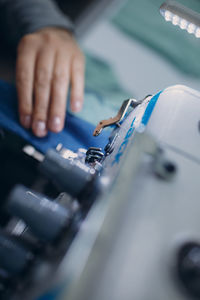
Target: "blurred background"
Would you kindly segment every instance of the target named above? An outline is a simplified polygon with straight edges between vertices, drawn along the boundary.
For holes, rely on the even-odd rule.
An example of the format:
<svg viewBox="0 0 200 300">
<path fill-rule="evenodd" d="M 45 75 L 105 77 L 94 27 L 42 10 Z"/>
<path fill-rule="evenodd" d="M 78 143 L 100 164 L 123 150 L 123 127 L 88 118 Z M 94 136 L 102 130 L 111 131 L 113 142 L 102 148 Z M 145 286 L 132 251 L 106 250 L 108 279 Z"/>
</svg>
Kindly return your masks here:
<svg viewBox="0 0 200 300">
<path fill-rule="evenodd" d="M 148 94 L 153 94 L 169 86 L 177 84 L 183 84 L 198 90 L 200 89 L 200 40 L 182 30 L 178 27 L 166 22 L 159 12 L 159 8 L 163 1 L 159 0 L 81 0 L 72 1 L 61 0 L 56 1 L 63 12 L 70 16 L 75 24 L 76 36 L 86 56 L 86 107 L 80 115 L 92 122 L 96 123 L 96 116 L 94 119 L 91 115 L 101 114 L 101 118 L 109 116 L 115 112 L 124 98 L 129 97 L 142 98 Z M 0 78 L 14 82 L 14 60 L 2 51 L 0 63 Z M 178 0 L 177 2 L 181 3 L 200 13 L 200 0 Z M 94 91 L 91 96 L 90 90 Z"/>
</svg>

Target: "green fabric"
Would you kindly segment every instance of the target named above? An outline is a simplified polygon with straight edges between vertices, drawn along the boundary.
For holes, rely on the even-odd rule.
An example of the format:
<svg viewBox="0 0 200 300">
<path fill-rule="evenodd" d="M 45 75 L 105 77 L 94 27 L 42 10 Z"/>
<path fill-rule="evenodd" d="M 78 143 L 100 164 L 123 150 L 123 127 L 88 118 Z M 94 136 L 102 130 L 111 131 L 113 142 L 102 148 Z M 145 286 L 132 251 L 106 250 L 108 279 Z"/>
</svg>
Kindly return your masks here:
<svg viewBox="0 0 200 300">
<path fill-rule="evenodd" d="M 119 109 L 124 99 L 126 99 L 134 96 L 129 92 L 124 90 L 120 85 L 113 68 L 109 63 L 88 53 L 86 55 L 86 63 L 85 86 L 85 93 L 84 106 L 82 111 L 77 115 L 82 118 L 96 125 L 100 120 L 108 118 L 115 115 Z"/>
<path fill-rule="evenodd" d="M 177 25 L 176 27 L 169 22 L 166 22 L 159 12 L 159 7 L 165 0 L 127 0 L 118 13 L 114 15 L 111 21 L 121 30 L 132 38 L 135 38 L 142 42 L 146 45 L 156 50 L 160 54 L 162 55 L 176 67 L 183 72 L 195 77 L 200 77 L 200 39 L 195 38 L 195 36 L 188 34 L 185 30 L 181 30 Z M 189 7 L 194 10 L 200 12 L 200 0 L 181 0 L 177 2 Z"/>
</svg>

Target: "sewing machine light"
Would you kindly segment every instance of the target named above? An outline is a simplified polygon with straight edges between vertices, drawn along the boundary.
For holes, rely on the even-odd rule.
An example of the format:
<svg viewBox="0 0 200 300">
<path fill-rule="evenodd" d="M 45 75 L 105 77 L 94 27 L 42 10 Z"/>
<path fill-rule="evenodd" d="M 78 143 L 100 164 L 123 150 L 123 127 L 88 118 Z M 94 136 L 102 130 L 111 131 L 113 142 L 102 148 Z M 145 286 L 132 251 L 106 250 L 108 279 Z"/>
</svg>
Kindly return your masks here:
<svg viewBox="0 0 200 300">
<path fill-rule="evenodd" d="M 174 1 L 166 1 L 161 5 L 160 10 L 161 15 L 166 19 L 164 20 L 171 22 L 173 25 L 178 26 L 182 29 L 187 31 L 188 33 L 193 34 L 197 37 L 195 38 L 200 38 L 200 14 L 178 3 Z"/>
<path fill-rule="evenodd" d="M 172 18 L 172 24 L 174 25 L 178 25 L 179 21 L 180 23 L 180 18 L 176 15 L 175 14 Z"/>
<path fill-rule="evenodd" d="M 198 38 L 200 38 L 200 29 L 199 27 L 196 31 L 195 36 Z"/>
<path fill-rule="evenodd" d="M 186 19 L 181 19 L 180 24 L 180 28 L 182 29 L 186 29 L 188 25 L 188 21 L 184 20 Z"/>
</svg>

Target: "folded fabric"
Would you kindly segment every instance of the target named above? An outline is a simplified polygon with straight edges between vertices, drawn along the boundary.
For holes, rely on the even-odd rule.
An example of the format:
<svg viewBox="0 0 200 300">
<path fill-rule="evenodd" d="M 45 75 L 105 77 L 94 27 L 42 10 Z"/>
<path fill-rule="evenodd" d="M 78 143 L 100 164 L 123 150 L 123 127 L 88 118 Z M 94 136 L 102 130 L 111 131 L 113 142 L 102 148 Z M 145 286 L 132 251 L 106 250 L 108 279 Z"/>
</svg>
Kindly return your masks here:
<svg viewBox="0 0 200 300">
<path fill-rule="evenodd" d="M 165 0 L 127 0 L 121 9 L 112 19 L 112 23 L 118 27 L 121 31 L 125 33 L 131 38 L 135 38 L 142 42 L 149 47 L 155 50 L 169 61 L 181 71 L 195 77 L 200 77 L 200 40 L 189 34 L 185 30 L 181 30 L 177 25 L 176 27 L 169 22 L 166 22 L 159 12 L 159 7 Z M 200 13 L 200 0 L 179 0 L 180 3 Z"/>
<path fill-rule="evenodd" d="M 75 116 L 68 113 L 67 114 L 65 125 L 63 131 L 57 134 L 49 132 L 46 138 L 38 138 L 34 136 L 30 130 L 26 130 L 20 125 L 18 120 L 17 103 L 17 99 L 16 90 L 14 86 L 3 81 L 0 81 L 0 127 L 7 129 L 15 133 L 23 138 L 41 152 L 44 153 L 50 148 L 55 148 L 60 142 L 65 147 L 75 152 L 79 148 L 87 148 L 92 146 L 96 147 L 100 147 L 104 148 L 108 140 L 109 132 L 103 131 L 99 137 L 93 137 L 92 133 L 95 127 L 89 123 Z M 96 118 L 96 124 L 98 121 Z"/>
</svg>

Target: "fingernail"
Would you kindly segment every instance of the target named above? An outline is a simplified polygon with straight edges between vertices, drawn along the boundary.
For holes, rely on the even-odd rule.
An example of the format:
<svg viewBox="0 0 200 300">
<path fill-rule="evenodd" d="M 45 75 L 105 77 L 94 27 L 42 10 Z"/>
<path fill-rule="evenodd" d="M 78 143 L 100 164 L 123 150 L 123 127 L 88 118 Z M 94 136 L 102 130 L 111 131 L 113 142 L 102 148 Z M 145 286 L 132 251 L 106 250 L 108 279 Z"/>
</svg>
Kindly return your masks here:
<svg viewBox="0 0 200 300">
<path fill-rule="evenodd" d="M 44 121 L 33 121 L 32 129 L 33 129 L 35 135 L 39 137 L 42 137 L 46 136 L 47 132 L 46 125 Z"/>
<path fill-rule="evenodd" d="M 49 126 L 52 131 L 56 131 L 57 132 L 62 130 L 62 125 L 61 118 L 56 116 L 57 117 L 54 117 L 50 120 L 49 125 Z"/>
<path fill-rule="evenodd" d="M 23 115 L 21 116 L 20 117 L 20 121 L 22 125 L 23 126 L 28 129 L 29 127 L 30 129 L 31 123 L 31 116 L 27 115 Z"/>
<path fill-rule="evenodd" d="M 73 103 L 73 111 L 76 112 L 80 112 L 82 108 L 82 102 L 81 101 L 77 101 Z"/>
</svg>

